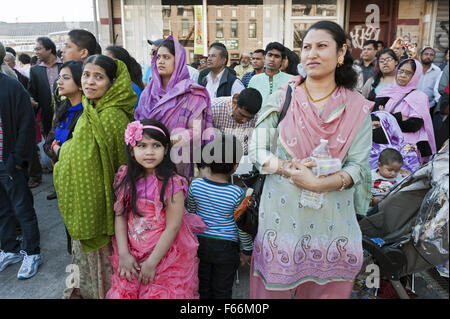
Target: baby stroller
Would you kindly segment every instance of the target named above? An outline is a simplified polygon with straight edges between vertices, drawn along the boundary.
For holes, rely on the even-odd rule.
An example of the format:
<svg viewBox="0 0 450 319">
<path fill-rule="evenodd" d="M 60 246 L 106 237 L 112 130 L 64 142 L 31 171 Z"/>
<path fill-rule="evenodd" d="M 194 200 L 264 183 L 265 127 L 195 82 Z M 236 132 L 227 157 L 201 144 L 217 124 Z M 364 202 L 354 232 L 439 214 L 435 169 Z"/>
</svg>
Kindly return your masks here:
<svg viewBox="0 0 450 319">
<path fill-rule="evenodd" d="M 448 144 L 428 163 L 407 177 L 389 192 L 386 198 L 377 205 L 369 210 L 367 216 L 360 219 L 359 223 L 363 236 L 363 245 L 365 257 L 362 273 L 367 264 L 374 263 L 379 267 L 380 279 L 389 281 L 400 299 L 408 299 L 409 296 L 402 283 L 407 276 L 430 269 L 449 261 L 449 236 L 448 228 L 449 214 L 449 149 Z"/>
</svg>

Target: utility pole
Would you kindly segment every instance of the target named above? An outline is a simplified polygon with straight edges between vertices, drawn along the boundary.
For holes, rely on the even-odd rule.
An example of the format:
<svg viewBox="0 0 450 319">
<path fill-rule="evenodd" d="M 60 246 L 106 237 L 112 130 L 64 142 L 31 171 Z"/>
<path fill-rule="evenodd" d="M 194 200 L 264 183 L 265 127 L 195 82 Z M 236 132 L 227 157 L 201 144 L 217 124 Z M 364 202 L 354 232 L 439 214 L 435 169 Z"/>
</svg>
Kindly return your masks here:
<svg viewBox="0 0 450 319">
<path fill-rule="evenodd" d="M 96 0 L 92 0 L 93 7 L 94 23 L 94 28 L 95 36 L 97 40 L 98 41 L 99 41 L 98 26 L 97 8 L 97 2 Z"/>
</svg>

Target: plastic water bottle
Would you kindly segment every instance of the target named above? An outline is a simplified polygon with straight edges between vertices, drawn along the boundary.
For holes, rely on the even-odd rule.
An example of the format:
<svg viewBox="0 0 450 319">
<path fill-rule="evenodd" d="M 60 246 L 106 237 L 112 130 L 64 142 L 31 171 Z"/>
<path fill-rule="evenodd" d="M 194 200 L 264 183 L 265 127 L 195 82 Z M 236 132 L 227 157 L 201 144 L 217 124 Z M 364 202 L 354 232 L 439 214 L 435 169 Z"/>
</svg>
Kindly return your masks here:
<svg viewBox="0 0 450 319">
<path fill-rule="evenodd" d="M 315 162 L 317 166 L 312 168 L 313 174 L 317 177 L 322 176 L 326 176 L 335 172 L 339 171 L 341 168 L 341 162 L 338 158 L 333 158 L 329 150 L 328 145 L 328 140 L 321 139 L 319 145 L 313 150 L 311 154 L 310 159 Z M 323 206 L 323 201 L 324 193 L 318 193 L 306 190 L 302 190 L 300 201 L 303 206 L 308 207 L 314 209 L 319 209 Z"/>
</svg>

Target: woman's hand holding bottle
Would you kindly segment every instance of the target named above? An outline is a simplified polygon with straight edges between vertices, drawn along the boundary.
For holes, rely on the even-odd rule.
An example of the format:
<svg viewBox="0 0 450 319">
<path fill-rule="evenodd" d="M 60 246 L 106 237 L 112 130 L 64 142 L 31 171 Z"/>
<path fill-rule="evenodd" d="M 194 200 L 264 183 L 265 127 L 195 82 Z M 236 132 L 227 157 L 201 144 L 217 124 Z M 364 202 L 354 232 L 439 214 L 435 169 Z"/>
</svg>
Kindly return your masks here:
<svg viewBox="0 0 450 319">
<path fill-rule="evenodd" d="M 308 158 L 298 161 L 300 160 L 293 160 L 291 167 L 286 170 L 290 178 L 290 183 L 298 187 L 312 191 L 317 191 L 318 179 L 313 173 L 312 170 L 313 167 L 316 167 L 316 163 Z"/>
</svg>

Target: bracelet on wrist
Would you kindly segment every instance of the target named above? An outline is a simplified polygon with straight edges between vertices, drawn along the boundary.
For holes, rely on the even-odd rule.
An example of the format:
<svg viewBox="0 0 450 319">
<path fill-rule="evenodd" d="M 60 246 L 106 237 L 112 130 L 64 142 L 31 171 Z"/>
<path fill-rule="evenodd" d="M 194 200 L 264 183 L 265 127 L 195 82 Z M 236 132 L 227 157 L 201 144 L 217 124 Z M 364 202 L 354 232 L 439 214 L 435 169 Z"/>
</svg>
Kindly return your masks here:
<svg viewBox="0 0 450 319">
<path fill-rule="evenodd" d="M 341 188 L 337 190 L 340 191 L 340 192 L 344 190 L 345 190 L 345 189 L 347 186 L 345 181 L 345 177 L 342 173 L 338 172 L 337 174 L 341 179 L 342 185 L 341 183 Z"/>
<path fill-rule="evenodd" d="M 59 142 L 55 140 L 51 145 L 50 149 L 53 153 L 54 151 L 54 146 L 57 145 L 59 146 Z"/>
</svg>

